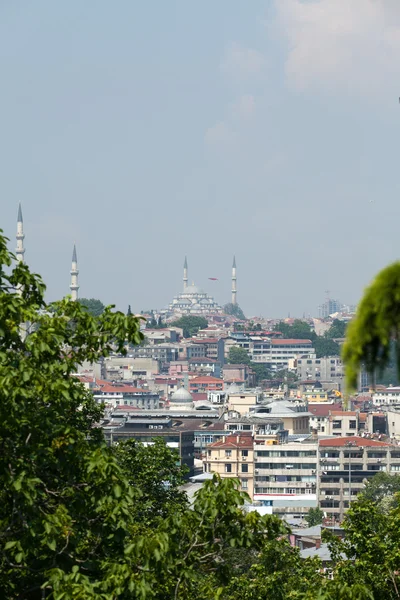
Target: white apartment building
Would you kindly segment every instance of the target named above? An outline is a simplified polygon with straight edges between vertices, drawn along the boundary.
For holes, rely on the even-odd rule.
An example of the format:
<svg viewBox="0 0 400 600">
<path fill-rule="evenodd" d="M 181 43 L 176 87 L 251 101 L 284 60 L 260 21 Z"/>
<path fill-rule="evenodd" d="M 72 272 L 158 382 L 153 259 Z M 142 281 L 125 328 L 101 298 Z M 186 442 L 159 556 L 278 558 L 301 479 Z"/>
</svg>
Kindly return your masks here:
<svg viewBox="0 0 400 600">
<path fill-rule="evenodd" d="M 384 390 L 376 391 L 372 396 L 372 400 L 374 405 L 379 406 L 387 406 L 389 405 L 400 404 L 400 387 L 390 386 Z"/>
<path fill-rule="evenodd" d="M 250 356 L 252 361 L 269 365 L 272 368 L 277 370 L 284 369 L 288 369 L 291 365 L 294 359 L 299 359 L 315 358 L 315 351 L 311 340 L 301 339 L 275 339 L 259 336 L 248 336 L 244 335 L 233 339 L 229 338 L 225 343 L 225 348 L 228 349 L 233 346 L 237 346 L 246 349 Z"/>
<path fill-rule="evenodd" d="M 300 517 L 305 515 L 311 507 L 317 507 L 318 444 L 316 440 L 304 442 L 293 442 L 270 445 L 266 442 L 256 439 L 254 446 L 254 501 L 272 508 L 271 513 L 279 515 L 293 514 Z"/>
<path fill-rule="evenodd" d="M 400 446 L 363 437 L 355 436 L 353 437 L 342 437 L 320 440 L 319 445 L 320 456 L 318 469 L 320 481 L 319 486 L 319 504 L 321 509 L 331 518 L 337 521 L 341 521 L 351 502 L 364 487 L 364 482 L 381 470 L 393 475 L 400 472 Z"/>
</svg>

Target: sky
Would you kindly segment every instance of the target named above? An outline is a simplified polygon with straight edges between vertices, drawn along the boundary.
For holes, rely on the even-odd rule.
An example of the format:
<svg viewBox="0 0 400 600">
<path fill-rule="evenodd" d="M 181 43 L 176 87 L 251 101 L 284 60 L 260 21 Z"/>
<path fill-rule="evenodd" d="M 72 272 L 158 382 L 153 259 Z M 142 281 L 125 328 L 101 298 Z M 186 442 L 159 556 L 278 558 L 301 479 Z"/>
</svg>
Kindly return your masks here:
<svg viewBox="0 0 400 600">
<path fill-rule="evenodd" d="M 77 242 L 81 296 L 98 298 L 125 311 L 129 303 L 134 311 L 165 307 L 181 289 L 184 257 L 188 256 L 189 278 L 223 303 L 230 301 L 231 258 L 236 254 L 239 303 L 246 314 L 276 317 L 314 315 L 327 294 L 349 305 L 357 302 L 366 286 L 380 269 L 399 258 L 400 172 L 400 2 L 396 0 L 204 0 L 195 3 L 184 0 L 117 0 L 20 1 L 4 0 L 0 3 L 0 216 L 0 224 L 14 250 L 18 202 L 22 203 L 27 263 L 46 281 L 49 301 L 69 293 L 72 247 Z"/>
</svg>

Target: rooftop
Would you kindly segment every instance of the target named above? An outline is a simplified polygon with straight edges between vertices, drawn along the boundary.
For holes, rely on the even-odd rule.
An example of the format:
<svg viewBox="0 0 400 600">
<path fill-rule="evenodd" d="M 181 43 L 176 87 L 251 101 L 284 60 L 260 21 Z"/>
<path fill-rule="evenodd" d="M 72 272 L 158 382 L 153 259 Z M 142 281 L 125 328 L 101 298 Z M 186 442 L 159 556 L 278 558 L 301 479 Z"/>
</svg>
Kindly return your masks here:
<svg viewBox="0 0 400 600">
<path fill-rule="evenodd" d="M 390 445 L 389 443 L 373 440 L 365 437 L 355 436 L 348 437 L 335 437 L 333 438 L 320 440 L 319 443 L 320 447 L 344 447 L 350 443 L 356 447 L 375 446 L 386 447 Z"/>
<path fill-rule="evenodd" d="M 252 449 L 254 445 L 254 441 L 251 435 L 228 435 L 224 440 L 220 440 L 207 445 L 207 449 L 226 449 L 235 448 L 233 449 L 241 448 Z"/>
</svg>

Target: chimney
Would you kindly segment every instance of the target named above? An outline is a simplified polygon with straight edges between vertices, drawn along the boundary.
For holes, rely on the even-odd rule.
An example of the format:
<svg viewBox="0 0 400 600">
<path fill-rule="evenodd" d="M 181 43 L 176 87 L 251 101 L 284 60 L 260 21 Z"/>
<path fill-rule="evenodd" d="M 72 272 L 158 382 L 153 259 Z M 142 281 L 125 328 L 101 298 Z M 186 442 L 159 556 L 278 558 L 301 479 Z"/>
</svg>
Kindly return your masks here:
<svg viewBox="0 0 400 600">
<path fill-rule="evenodd" d="M 321 539 L 319 538 L 320 539 L 316 539 L 315 547 L 316 549 L 320 549 L 321 545 Z"/>
</svg>

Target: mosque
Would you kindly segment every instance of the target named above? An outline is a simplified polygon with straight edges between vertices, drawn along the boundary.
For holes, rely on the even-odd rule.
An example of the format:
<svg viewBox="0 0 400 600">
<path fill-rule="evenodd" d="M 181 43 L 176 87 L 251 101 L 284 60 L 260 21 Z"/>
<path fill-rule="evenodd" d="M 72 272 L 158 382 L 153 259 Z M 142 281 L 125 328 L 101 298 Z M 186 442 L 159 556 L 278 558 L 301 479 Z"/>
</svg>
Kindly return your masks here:
<svg viewBox="0 0 400 600">
<path fill-rule="evenodd" d="M 183 272 L 183 291 L 174 297 L 167 310 L 168 314 L 176 316 L 192 315 L 196 316 L 215 315 L 222 314 L 223 310 L 213 298 L 200 288 L 193 283 L 188 286 L 188 267 L 187 258 L 185 257 Z M 236 286 L 236 261 L 234 256 L 232 267 L 232 305 L 237 303 L 236 297 L 237 293 Z"/>
<path fill-rule="evenodd" d="M 188 267 L 187 258 L 185 257 L 183 272 L 183 291 L 174 297 L 172 301 L 166 310 L 162 312 L 170 316 L 175 316 L 192 315 L 197 316 L 216 315 L 223 314 L 223 308 L 218 305 L 214 298 L 192 283 L 192 285 L 188 285 Z M 24 232 L 22 211 L 21 204 L 19 204 L 17 222 L 17 233 L 16 238 L 17 242 L 16 253 L 16 257 L 18 261 L 24 262 L 25 249 L 24 244 Z M 76 247 L 74 243 L 72 256 L 70 290 L 72 302 L 78 299 L 79 286 L 78 279 L 79 272 Z M 232 279 L 232 304 L 236 305 L 237 301 L 236 274 L 236 262 L 235 257 L 233 259 L 231 281 Z"/>
</svg>

